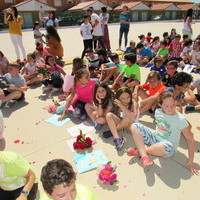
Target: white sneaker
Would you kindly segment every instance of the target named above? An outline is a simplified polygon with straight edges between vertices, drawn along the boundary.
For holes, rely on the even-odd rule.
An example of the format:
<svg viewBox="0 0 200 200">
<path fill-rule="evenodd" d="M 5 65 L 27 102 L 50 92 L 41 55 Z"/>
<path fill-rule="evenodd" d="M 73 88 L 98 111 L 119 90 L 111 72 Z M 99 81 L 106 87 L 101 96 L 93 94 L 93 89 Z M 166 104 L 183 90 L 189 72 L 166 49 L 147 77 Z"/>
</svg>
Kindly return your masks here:
<svg viewBox="0 0 200 200">
<path fill-rule="evenodd" d="M 60 88 L 53 88 L 51 92 L 51 94 L 54 94 L 60 91 Z"/>
<path fill-rule="evenodd" d="M 47 87 L 43 87 L 42 89 L 43 91 L 47 91 L 51 90 L 51 89 Z"/>
</svg>

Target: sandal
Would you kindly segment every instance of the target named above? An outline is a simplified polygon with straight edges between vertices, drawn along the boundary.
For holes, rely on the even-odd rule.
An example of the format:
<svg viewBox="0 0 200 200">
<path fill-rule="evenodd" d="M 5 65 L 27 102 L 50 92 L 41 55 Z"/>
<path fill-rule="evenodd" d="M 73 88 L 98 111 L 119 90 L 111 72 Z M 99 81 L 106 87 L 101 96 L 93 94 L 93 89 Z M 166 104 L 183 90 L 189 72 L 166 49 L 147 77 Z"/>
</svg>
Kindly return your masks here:
<svg viewBox="0 0 200 200">
<path fill-rule="evenodd" d="M 138 149 L 133 147 L 134 148 L 129 148 L 127 152 L 127 155 L 130 156 L 138 156 L 139 154 L 139 153 Z"/>
<path fill-rule="evenodd" d="M 152 166 L 154 164 L 153 159 L 152 161 L 149 157 L 145 156 L 141 158 L 142 163 L 145 170 L 149 170 Z"/>
</svg>

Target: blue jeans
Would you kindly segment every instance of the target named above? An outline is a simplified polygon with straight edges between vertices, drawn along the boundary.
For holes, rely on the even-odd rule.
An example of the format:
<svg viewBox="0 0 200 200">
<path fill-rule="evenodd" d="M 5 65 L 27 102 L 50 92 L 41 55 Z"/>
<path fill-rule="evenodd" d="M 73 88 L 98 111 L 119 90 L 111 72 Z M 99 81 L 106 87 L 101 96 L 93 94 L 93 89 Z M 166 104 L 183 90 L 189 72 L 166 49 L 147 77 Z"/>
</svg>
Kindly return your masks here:
<svg viewBox="0 0 200 200">
<path fill-rule="evenodd" d="M 122 39 L 123 34 L 124 34 L 125 44 L 125 48 L 127 46 L 128 40 L 128 36 L 129 28 L 120 27 L 119 36 L 119 47 L 121 47 Z"/>
</svg>

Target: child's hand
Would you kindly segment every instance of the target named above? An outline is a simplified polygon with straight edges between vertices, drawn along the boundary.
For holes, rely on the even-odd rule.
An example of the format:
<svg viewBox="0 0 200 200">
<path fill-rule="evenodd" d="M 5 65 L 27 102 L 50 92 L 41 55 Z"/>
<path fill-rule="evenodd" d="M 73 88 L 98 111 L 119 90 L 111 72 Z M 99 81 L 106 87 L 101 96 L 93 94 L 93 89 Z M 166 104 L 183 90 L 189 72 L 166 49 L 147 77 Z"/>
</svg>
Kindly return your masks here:
<svg viewBox="0 0 200 200">
<path fill-rule="evenodd" d="M 119 108 L 123 107 L 123 104 L 121 103 L 122 102 L 117 99 L 115 99 L 114 102 L 114 104 L 118 106 Z"/>
<path fill-rule="evenodd" d="M 192 174 L 199 175 L 199 171 L 195 166 L 193 162 L 188 160 L 186 164 L 185 163 L 185 167 L 189 169 L 190 170 Z"/>
<path fill-rule="evenodd" d="M 67 116 L 65 112 L 58 118 L 58 121 L 63 121 Z"/>
<path fill-rule="evenodd" d="M 16 89 L 15 85 L 11 84 L 9 85 L 9 89 L 13 90 Z"/>
<path fill-rule="evenodd" d="M 96 92 L 96 98 L 97 100 L 101 105 L 102 101 L 98 96 Z"/>
</svg>

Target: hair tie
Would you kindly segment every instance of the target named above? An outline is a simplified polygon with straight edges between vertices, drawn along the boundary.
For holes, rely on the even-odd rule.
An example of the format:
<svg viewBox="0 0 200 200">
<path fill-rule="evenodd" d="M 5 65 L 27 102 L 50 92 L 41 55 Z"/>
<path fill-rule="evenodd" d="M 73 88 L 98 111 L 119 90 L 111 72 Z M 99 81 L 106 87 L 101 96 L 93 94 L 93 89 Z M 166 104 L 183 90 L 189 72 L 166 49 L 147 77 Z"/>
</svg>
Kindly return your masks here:
<svg viewBox="0 0 200 200">
<path fill-rule="evenodd" d="M 116 90 L 118 91 L 122 89 L 129 89 L 129 87 L 121 87 Z"/>
</svg>

